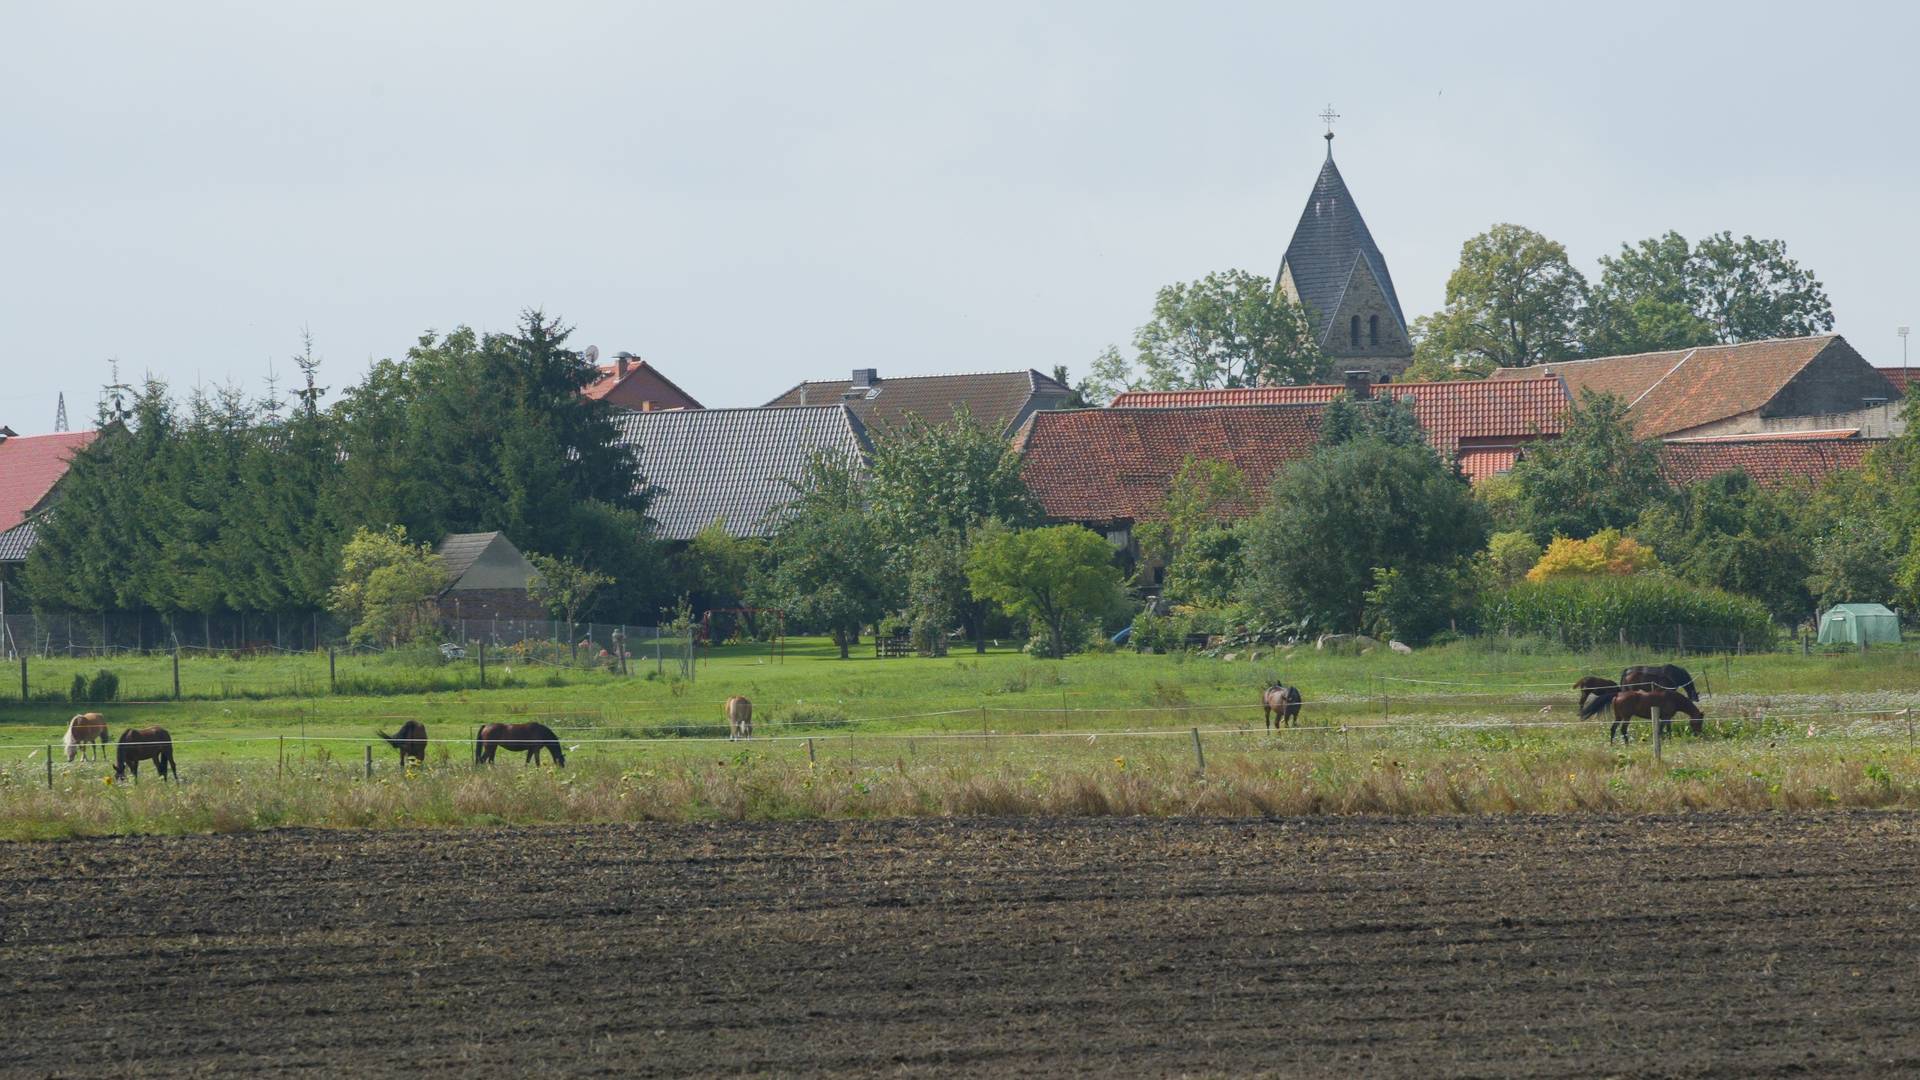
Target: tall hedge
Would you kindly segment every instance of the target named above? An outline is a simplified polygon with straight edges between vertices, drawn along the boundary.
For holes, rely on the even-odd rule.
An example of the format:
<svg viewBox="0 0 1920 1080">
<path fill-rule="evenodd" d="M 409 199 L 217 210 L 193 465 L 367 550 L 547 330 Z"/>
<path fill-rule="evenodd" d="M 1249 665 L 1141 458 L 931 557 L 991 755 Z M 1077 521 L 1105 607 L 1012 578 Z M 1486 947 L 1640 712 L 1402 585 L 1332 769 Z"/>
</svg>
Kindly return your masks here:
<svg viewBox="0 0 1920 1080">
<path fill-rule="evenodd" d="M 1777 631 L 1762 603 L 1717 589 L 1688 584 L 1662 575 L 1643 575 L 1562 577 L 1540 582 L 1524 582 L 1484 595 L 1479 622 L 1485 632 L 1549 637 L 1579 649 L 1616 643 L 1623 633 L 1631 644 L 1674 645 L 1677 626 L 1687 647 L 1771 647 Z"/>
</svg>

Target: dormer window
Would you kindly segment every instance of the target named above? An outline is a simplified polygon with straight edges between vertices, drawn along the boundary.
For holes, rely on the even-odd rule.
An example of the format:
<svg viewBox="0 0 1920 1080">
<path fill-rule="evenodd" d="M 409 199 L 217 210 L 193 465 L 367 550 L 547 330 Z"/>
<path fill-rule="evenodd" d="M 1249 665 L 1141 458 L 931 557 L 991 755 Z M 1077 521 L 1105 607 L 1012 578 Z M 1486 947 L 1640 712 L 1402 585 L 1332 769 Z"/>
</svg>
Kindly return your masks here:
<svg viewBox="0 0 1920 1080">
<path fill-rule="evenodd" d="M 1379 319 L 1377 315 L 1370 315 L 1368 319 L 1368 344 L 1371 346 L 1379 346 Z"/>
<path fill-rule="evenodd" d="M 1357 348 L 1361 346 L 1361 340 L 1360 317 L 1354 314 L 1350 321 L 1350 346 Z"/>
</svg>

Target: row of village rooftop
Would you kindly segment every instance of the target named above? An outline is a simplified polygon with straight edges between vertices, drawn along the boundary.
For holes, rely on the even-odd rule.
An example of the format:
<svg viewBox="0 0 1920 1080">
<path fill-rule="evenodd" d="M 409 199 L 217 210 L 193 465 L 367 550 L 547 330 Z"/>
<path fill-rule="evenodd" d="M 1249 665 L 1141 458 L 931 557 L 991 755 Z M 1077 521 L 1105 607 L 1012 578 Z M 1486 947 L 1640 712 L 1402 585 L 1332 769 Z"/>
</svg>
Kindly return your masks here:
<svg viewBox="0 0 1920 1080">
<path fill-rule="evenodd" d="M 1131 550 L 1133 525 L 1157 515 L 1174 477 L 1188 458 L 1227 460 L 1263 488 L 1281 466 L 1309 455 L 1318 442 L 1325 405 L 1341 394 L 1393 396 L 1409 400 L 1429 440 L 1474 483 L 1511 469 L 1530 443 L 1559 436 L 1574 398 L 1587 388 L 1625 399 L 1638 435 L 1663 440 L 1668 478 L 1682 485 L 1738 468 L 1767 486 L 1858 466 L 1871 448 L 1902 430 L 1900 403 L 1907 386 L 1905 369 L 1876 369 L 1837 334 L 1501 369 L 1486 380 L 1375 384 L 1371 373 L 1353 372 L 1335 384 L 1123 393 L 1108 408 L 1071 408 L 1074 390 L 1037 370 L 886 378 L 877 369 L 857 369 L 848 380 L 804 381 L 760 408 L 705 409 L 650 363 L 623 355 L 584 391 L 615 406 L 620 437 L 636 449 L 640 474 L 655 491 L 650 511 L 664 538 L 683 542 L 718 520 L 737 537 L 767 536 L 776 526 L 808 464 L 821 451 L 863 461 L 875 442 L 919 419 L 942 423 L 963 408 L 985 427 L 1002 432 L 1022 454 L 1022 475 L 1047 520 L 1088 525 Z M 0 427 L 0 564 L 24 561 L 33 541 L 33 516 L 52 501 L 70 453 L 93 438 L 93 431 L 22 437 Z M 478 558 L 493 534 L 456 539 Z"/>
</svg>

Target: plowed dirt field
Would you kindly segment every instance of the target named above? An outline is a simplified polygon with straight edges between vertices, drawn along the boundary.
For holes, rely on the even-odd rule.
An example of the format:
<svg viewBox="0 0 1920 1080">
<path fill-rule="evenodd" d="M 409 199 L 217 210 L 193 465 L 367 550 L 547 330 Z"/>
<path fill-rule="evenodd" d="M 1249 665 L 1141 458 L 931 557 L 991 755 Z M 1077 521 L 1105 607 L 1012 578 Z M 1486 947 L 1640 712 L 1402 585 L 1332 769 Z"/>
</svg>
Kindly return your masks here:
<svg viewBox="0 0 1920 1080">
<path fill-rule="evenodd" d="M 0 972 L 7 1032 L 0 1071 L 95 1076 L 186 1072 L 708 1075 L 734 1073 L 1224 1075 L 1912 1075 L 1920 1066 L 1920 815 L 1840 814 L 1673 818 L 943 821 L 562 828 L 448 832 L 296 832 L 0 845 Z"/>
</svg>

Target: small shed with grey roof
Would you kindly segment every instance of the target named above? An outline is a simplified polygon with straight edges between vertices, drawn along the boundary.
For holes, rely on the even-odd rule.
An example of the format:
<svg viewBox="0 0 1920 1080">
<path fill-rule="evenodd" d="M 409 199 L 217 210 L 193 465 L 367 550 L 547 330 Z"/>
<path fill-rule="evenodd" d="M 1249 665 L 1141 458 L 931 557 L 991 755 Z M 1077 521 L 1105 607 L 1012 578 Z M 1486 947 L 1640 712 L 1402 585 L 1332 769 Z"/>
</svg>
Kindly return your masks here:
<svg viewBox="0 0 1920 1080">
<path fill-rule="evenodd" d="M 614 418 L 620 442 L 634 449 L 640 480 L 652 494 L 647 514 L 659 525 L 659 536 L 672 541 L 687 541 L 718 520 L 736 538 L 768 537 L 778 527 L 784 510 L 796 497 L 808 467 L 817 455 L 829 455 L 864 469 L 870 449 L 864 425 L 852 410 L 842 404 L 810 406 L 720 409 L 625 413 Z"/>
<path fill-rule="evenodd" d="M 546 608 L 531 595 L 530 586 L 537 571 L 523 553 L 500 531 L 447 535 L 436 548 L 450 579 L 440 598 L 443 615 L 458 618 L 540 619 L 548 616 Z"/>
</svg>

